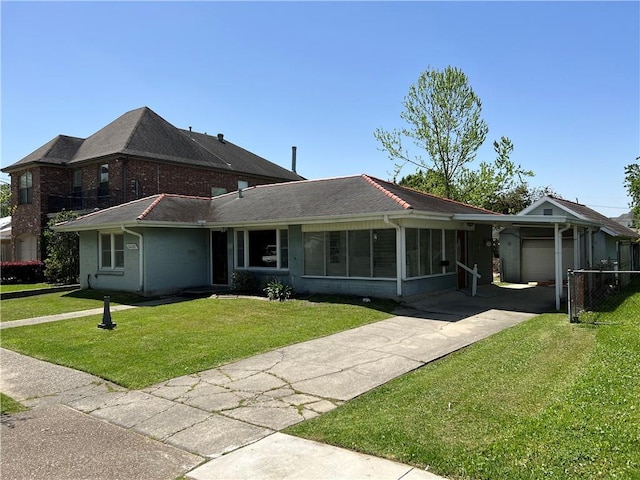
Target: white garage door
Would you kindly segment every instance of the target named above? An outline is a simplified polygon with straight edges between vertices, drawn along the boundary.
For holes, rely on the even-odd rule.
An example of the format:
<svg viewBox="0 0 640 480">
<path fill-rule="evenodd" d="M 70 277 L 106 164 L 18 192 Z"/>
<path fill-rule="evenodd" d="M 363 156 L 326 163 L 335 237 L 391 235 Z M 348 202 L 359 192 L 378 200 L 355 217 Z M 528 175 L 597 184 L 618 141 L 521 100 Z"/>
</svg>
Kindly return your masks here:
<svg viewBox="0 0 640 480">
<path fill-rule="evenodd" d="M 522 245 L 522 282 L 532 282 L 553 281 L 555 278 L 555 270 L 554 239 L 524 239 Z M 566 273 L 568 268 L 572 268 L 573 264 L 573 239 L 563 240 L 562 257 L 563 269 L 563 279 L 566 279 Z"/>
</svg>

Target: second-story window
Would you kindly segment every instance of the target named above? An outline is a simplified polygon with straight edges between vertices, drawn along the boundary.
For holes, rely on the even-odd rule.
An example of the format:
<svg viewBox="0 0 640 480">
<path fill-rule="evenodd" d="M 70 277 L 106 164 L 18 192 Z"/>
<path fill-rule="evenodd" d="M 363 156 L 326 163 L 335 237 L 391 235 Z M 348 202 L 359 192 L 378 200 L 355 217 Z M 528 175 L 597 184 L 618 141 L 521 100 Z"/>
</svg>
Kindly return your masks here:
<svg viewBox="0 0 640 480">
<path fill-rule="evenodd" d="M 31 172 L 27 172 L 19 177 L 19 204 L 32 204 L 32 188 L 33 184 Z"/>
<path fill-rule="evenodd" d="M 82 170 L 79 169 L 74 171 L 73 178 L 73 197 L 74 201 L 73 206 L 74 209 L 82 209 Z"/>
<path fill-rule="evenodd" d="M 102 164 L 99 168 L 99 188 L 98 195 L 102 197 L 109 195 L 109 164 Z"/>
</svg>

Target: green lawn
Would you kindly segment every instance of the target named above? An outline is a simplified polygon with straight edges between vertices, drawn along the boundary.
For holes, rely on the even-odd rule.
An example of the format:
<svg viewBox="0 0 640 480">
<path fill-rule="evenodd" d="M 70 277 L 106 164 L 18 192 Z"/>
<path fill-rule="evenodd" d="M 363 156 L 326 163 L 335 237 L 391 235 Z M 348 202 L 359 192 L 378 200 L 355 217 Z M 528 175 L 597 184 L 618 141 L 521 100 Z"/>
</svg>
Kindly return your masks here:
<svg viewBox="0 0 640 480">
<path fill-rule="evenodd" d="M 6 415 L 14 413 L 22 412 L 27 410 L 27 408 L 21 404 L 10 397 L 0 392 L 0 412 L 2 415 Z"/>
<path fill-rule="evenodd" d="M 97 290 L 76 290 L 78 291 L 50 293 L 36 296 L 1 300 L 0 306 L 0 321 L 7 321 L 44 316 L 97 308 L 102 307 L 104 303 L 104 295 L 111 295 L 110 305 L 139 303 L 148 299 L 135 294 L 112 292 L 105 292 Z"/>
<path fill-rule="evenodd" d="M 102 316 L 96 316 L 2 330 L 1 346 L 34 357 L 89 372 L 129 388 L 141 388 L 174 377 L 193 373 L 280 347 L 333 333 L 390 317 L 389 311 L 395 304 L 374 302 L 363 305 L 295 300 L 282 303 L 250 299 L 200 299 L 154 307 L 147 307 L 112 313 L 112 321 L 118 325 L 114 330 L 107 331 L 96 328 Z"/>
<path fill-rule="evenodd" d="M 51 287 L 52 285 L 45 283 L 34 283 L 30 284 L 0 284 L 0 292 L 3 293 L 19 291 L 26 290 L 31 290 Z"/>
<path fill-rule="evenodd" d="M 634 306 L 640 298 L 637 292 L 610 314 L 614 324 L 595 327 L 568 323 L 566 314 L 542 315 L 500 333 L 417 371 L 399 378 L 321 417 L 289 428 L 289 433 L 418 466 L 451 479 L 640 478 L 640 319 Z"/>
</svg>

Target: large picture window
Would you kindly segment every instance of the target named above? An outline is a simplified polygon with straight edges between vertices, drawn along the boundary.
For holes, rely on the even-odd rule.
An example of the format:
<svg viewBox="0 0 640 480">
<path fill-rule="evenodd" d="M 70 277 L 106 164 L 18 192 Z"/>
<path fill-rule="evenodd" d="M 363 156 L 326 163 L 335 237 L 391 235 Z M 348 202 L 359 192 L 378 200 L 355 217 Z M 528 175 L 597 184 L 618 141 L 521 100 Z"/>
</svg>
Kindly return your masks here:
<svg viewBox="0 0 640 480">
<path fill-rule="evenodd" d="M 272 229 L 270 230 L 242 230 L 236 231 L 236 266 L 239 268 L 267 268 L 288 269 L 288 231 L 284 229 Z"/>
<path fill-rule="evenodd" d="M 455 272 L 455 251 L 456 247 L 454 230 L 426 229 L 406 229 L 405 235 L 406 241 L 406 274 L 408 278 Z"/>
<path fill-rule="evenodd" d="M 395 278 L 397 274 L 396 245 L 396 229 L 335 231 L 327 232 L 304 232 L 304 274 L 312 276 L 359 277 L 366 277 Z"/>
<path fill-rule="evenodd" d="M 33 187 L 32 172 L 27 172 L 19 177 L 19 204 L 32 204 L 32 185 Z"/>
<path fill-rule="evenodd" d="M 105 270 L 124 269 L 124 235 L 116 233 L 100 233 L 100 257 L 99 255 L 100 262 L 99 268 Z"/>
</svg>

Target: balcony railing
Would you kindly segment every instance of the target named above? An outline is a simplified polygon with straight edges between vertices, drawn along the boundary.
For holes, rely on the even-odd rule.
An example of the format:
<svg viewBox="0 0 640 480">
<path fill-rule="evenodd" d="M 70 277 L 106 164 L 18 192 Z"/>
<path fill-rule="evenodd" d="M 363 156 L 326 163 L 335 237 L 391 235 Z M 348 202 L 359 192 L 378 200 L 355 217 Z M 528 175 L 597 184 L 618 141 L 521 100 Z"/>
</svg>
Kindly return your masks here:
<svg viewBox="0 0 640 480">
<path fill-rule="evenodd" d="M 48 195 L 47 202 L 48 207 L 46 213 L 56 213 L 65 210 L 92 210 L 97 208 L 102 209 L 118 205 L 124 202 L 124 197 L 121 190 L 111 189 L 105 190 L 97 189 L 85 190 L 80 193 L 65 195 Z"/>
</svg>

